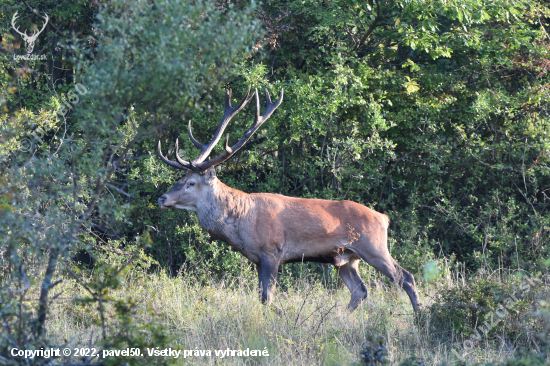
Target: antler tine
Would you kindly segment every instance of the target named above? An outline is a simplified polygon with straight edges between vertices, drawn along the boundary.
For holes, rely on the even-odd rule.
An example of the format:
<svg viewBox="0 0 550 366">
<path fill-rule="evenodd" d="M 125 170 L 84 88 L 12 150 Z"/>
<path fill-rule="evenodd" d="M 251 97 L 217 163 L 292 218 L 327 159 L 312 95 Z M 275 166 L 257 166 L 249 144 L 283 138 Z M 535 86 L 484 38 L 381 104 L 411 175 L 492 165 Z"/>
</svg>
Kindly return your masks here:
<svg viewBox="0 0 550 366">
<path fill-rule="evenodd" d="M 21 33 L 17 27 L 16 28 L 15 22 L 18 17 L 18 11 L 16 11 L 13 16 L 12 19 L 12 25 L 15 31 L 22 36 L 26 36 L 26 32 L 24 35 L 22 32 Z"/>
<path fill-rule="evenodd" d="M 48 22 L 49 18 L 49 17 L 46 13 L 44 18 L 45 22 L 42 28 L 38 33 L 39 34 L 44 30 Z"/>
<path fill-rule="evenodd" d="M 198 165 L 197 166 L 202 172 L 212 166 L 217 165 L 227 160 L 246 144 L 246 143 L 251 137 L 267 119 L 269 119 L 273 112 L 279 107 L 283 100 L 284 92 L 282 88 L 280 98 L 273 104 L 266 88 L 267 107 L 263 115 L 260 116 L 260 106 L 257 88 L 254 93 L 256 96 L 256 104 L 257 108 L 254 122 L 250 128 L 246 132 L 236 144 L 231 147 L 228 146 L 228 142 L 229 134 L 227 134 L 225 144 L 225 151 L 215 158 L 209 160 Z"/>
<path fill-rule="evenodd" d="M 280 105 L 282 103 L 284 90 L 282 88 L 280 97 L 276 103 L 272 103 L 272 102 L 268 91 L 266 87 L 266 102 L 267 106 L 263 114 L 260 117 L 260 107 L 258 93 L 256 88 L 256 101 L 257 107 L 255 120 L 253 124 L 246 133 L 244 137 L 250 138 L 272 114 Z"/>
<path fill-rule="evenodd" d="M 175 151 L 174 151 L 177 162 L 184 167 L 189 170 L 196 170 L 193 165 L 193 164 L 185 160 L 181 159 L 178 153 L 179 149 L 179 138 L 176 138 L 175 147 Z"/>
<path fill-rule="evenodd" d="M 197 141 L 193 136 L 191 130 L 191 120 L 189 120 L 188 129 L 188 134 L 190 139 L 194 145 L 198 148 L 202 150 L 205 148 L 205 145 L 202 144 Z"/>
<path fill-rule="evenodd" d="M 260 117 L 260 105 L 259 96 L 257 88 L 255 88 L 256 104 L 256 110 L 255 117 L 253 125 L 248 131 L 250 131 L 252 127 L 256 125 Z"/>
<path fill-rule="evenodd" d="M 160 157 L 162 161 L 171 166 L 179 169 L 190 170 L 190 168 L 176 162 L 170 160 L 165 157 L 162 153 L 160 140 L 158 141 L 157 150 L 158 154 Z M 177 140 L 176 142 L 176 156 L 177 154 Z"/>
<path fill-rule="evenodd" d="M 45 21 L 43 26 L 41 30 L 39 32 L 38 30 L 34 31 L 32 35 L 29 38 L 30 40 L 35 41 L 45 28 L 48 22 L 49 17 L 48 19 L 47 13 L 45 18 L 44 16 Z M 32 52 L 32 48 L 29 48 L 30 52 Z"/>
<path fill-rule="evenodd" d="M 266 93 L 267 105 L 266 109 L 261 117 L 262 121 L 261 120 L 260 125 L 265 122 L 278 107 L 279 107 L 283 100 L 283 90 L 282 88 L 281 93 L 279 99 L 274 103 L 272 103 L 272 102 L 268 91 L 266 87 Z"/>
<path fill-rule="evenodd" d="M 224 143 L 224 148 L 227 153 L 231 154 L 233 153 L 232 149 L 228 146 L 229 138 L 229 134 L 230 133 L 226 134 L 225 145 Z"/>
<path fill-rule="evenodd" d="M 230 121 L 248 102 L 252 98 L 249 98 L 250 91 L 251 87 L 249 86 L 247 92 L 243 98 L 236 107 L 232 107 L 230 100 L 231 94 L 231 90 L 226 90 L 225 107 L 224 114 L 220 123 L 211 141 L 207 144 L 201 147 L 202 150 L 198 157 L 194 159 L 191 163 L 195 166 L 199 166 L 208 156 L 212 150 L 221 138 L 225 129 Z"/>
</svg>

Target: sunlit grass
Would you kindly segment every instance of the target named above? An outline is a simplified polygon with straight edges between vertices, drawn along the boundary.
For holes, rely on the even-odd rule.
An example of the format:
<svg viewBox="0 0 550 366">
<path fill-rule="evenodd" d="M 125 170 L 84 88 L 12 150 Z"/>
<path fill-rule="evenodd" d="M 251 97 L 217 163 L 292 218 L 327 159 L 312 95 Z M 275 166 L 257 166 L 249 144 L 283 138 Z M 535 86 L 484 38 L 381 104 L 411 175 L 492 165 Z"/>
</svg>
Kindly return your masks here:
<svg viewBox="0 0 550 366">
<path fill-rule="evenodd" d="M 261 305 L 256 291 L 255 276 L 252 272 L 199 283 L 193 275 L 183 273 L 171 278 L 162 273 L 127 278 L 126 283 L 110 295 L 114 298 L 133 297 L 143 311 L 138 316 L 142 322 L 161 322 L 181 349 L 212 350 L 212 357 L 179 358 L 177 364 L 232 365 L 258 364 L 273 365 L 347 365 L 359 360 L 359 351 L 367 336 L 383 337 L 388 353 L 388 357 L 395 365 L 414 354 L 429 366 L 457 359 L 450 351 L 454 347 L 460 351 L 462 339 L 450 330 L 444 338 L 434 335 L 430 317 L 425 314 L 415 320 L 409 300 L 404 292 L 370 270 L 363 269 L 370 296 L 351 314 L 346 311 L 350 292 L 340 282 L 327 285 L 304 277 L 295 280 L 289 288 L 277 291 L 274 302 L 285 311 L 279 316 L 272 308 Z M 86 296 L 86 291 L 73 280 L 66 280 L 60 285 L 66 296 L 55 304 L 49 322 L 49 334 L 57 339 L 66 340 L 74 345 L 82 345 L 95 344 L 101 336 L 98 315 L 91 305 L 83 306 L 75 305 L 70 299 Z M 471 362 L 498 362 L 511 358 L 516 348 L 490 339 L 479 344 L 464 357 Z M 269 357 L 226 357 L 222 361 L 214 356 L 214 350 L 224 350 L 228 348 L 232 350 L 244 349 L 269 350 Z M 437 286 L 419 281 L 420 298 L 424 308 L 430 304 Z M 438 280 L 438 286 L 453 286 L 463 278 L 450 272 Z M 107 326 L 116 324 L 112 306 L 107 305 L 105 310 Z"/>
</svg>

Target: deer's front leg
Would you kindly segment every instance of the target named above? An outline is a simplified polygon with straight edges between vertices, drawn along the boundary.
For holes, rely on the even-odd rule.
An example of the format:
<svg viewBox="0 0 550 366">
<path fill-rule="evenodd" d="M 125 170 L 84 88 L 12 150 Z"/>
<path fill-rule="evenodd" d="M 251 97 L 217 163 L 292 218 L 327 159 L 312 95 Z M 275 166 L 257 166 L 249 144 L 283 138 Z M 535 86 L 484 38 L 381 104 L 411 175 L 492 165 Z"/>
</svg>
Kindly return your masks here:
<svg viewBox="0 0 550 366">
<path fill-rule="evenodd" d="M 262 303 L 266 305 L 270 305 L 273 299 L 273 295 L 276 287 L 276 282 L 278 267 L 278 262 L 271 258 L 266 257 L 262 257 L 260 262 L 257 266 L 258 275 L 261 298 Z M 274 305 L 278 313 L 282 313 L 281 309 Z"/>
</svg>

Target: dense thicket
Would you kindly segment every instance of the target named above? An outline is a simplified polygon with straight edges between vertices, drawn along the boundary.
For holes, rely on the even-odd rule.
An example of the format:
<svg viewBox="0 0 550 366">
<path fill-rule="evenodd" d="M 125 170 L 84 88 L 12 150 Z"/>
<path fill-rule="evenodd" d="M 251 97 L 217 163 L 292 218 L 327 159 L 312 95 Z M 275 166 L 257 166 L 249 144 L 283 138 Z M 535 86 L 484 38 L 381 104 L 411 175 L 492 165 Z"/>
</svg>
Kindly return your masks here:
<svg viewBox="0 0 550 366">
<path fill-rule="evenodd" d="M 220 242 L 212 241 L 200 228 L 193 214 L 183 211 L 160 212 L 155 201 L 181 174 L 162 164 L 154 153 L 157 141 L 172 148 L 176 137 L 183 136 L 180 154 L 191 157 L 197 152 L 186 136 L 187 120 L 192 119 L 197 140 L 208 141 L 222 116 L 224 88 L 231 88 L 236 101 L 250 85 L 276 94 L 284 87 L 285 101 L 270 120 L 235 158 L 220 167 L 219 176 L 224 183 L 247 192 L 272 192 L 295 196 L 357 201 L 390 216 L 390 250 L 403 266 L 417 272 L 427 260 L 439 256 L 460 260 L 473 270 L 482 267 L 532 268 L 548 258 L 550 173 L 549 168 L 549 7 L 541 1 L 437 0 L 375 1 L 270 1 L 257 6 L 246 2 L 110 1 L 4 1 L 0 21 L 1 45 L 0 218 L 2 297 L 0 316 L 19 320 L 1 332 L 25 334 L 26 342 L 42 342 L 48 304 L 58 271 L 77 272 L 70 259 L 85 253 L 102 260 L 101 275 L 89 285 L 90 301 L 101 304 L 108 288 L 115 287 L 124 263 L 105 259 L 116 254 L 134 259 L 134 265 L 147 265 L 142 249 L 172 274 L 182 268 L 199 267 L 206 273 L 236 272 L 246 262 Z M 44 60 L 14 59 L 29 50 L 10 24 L 16 11 L 19 31 L 40 30 L 45 12 L 50 22 L 35 42 L 33 54 L 46 56 Z M 252 107 L 246 108 L 227 128 L 233 143 L 252 123 Z M 36 306 L 25 313 L 24 290 L 37 281 L 42 284 Z M 0 341 L 0 347 L 8 347 L 9 341 Z"/>
<path fill-rule="evenodd" d="M 527 268 L 548 256 L 548 197 L 550 185 L 548 166 L 548 38 L 545 28 L 547 6 L 539 2 L 417 1 L 371 3 L 360 1 L 271 1 L 258 14 L 267 26 L 266 47 L 237 63 L 235 77 L 226 85 L 242 93 L 248 85 L 267 88 L 273 93 L 285 88 L 285 101 L 269 123 L 248 145 L 248 149 L 221 168 L 221 180 L 247 192 L 275 192 L 294 196 L 354 200 L 391 216 L 391 251 L 415 271 L 432 256 L 455 257 L 473 270 L 483 265 Z M 187 259 L 208 253 L 215 268 L 236 265 L 238 257 L 231 256 L 221 243 L 210 243 L 187 212 L 161 213 L 154 207 L 157 196 L 168 188 L 179 173 L 171 172 L 172 179 L 158 179 L 157 169 L 166 170 L 155 163 L 143 161 L 132 190 L 138 200 L 130 212 L 137 233 L 152 225 L 159 229 L 154 249 L 158 258 L 177 267 Z M 191 115 L 200 141 L 208 141 L 222 113 L 222 84 L 210 100 L 204 102 L 203 110 L 194 110 Z M 188 157 L 196 153 L 185 135 L 187 120 L 178 117 L 159 137 L 167 147 L 180 135 L 187 141 L 183 150 Z M 230 127 L 232 141 L 238 138 L 251 121 L 250 110 Z M 153 151 L 154 140 L 143 144 L 143 151 Z"/>
</svg>

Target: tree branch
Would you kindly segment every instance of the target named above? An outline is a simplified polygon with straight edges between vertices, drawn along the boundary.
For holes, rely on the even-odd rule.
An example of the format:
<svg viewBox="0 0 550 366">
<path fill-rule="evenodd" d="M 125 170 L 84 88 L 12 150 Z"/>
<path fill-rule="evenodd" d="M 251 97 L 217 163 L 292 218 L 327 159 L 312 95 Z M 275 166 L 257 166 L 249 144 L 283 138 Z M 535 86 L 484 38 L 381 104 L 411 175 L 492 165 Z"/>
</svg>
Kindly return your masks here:
<svg viewBox="0 0 550 366">
<path fill-rule="evenodd" d="M 37 323 L 36 334 L 38 338 L 44 335 L 45 329 L 45 324 L 48 308 L 48 297 L 50 289 L 55 285 L 51 283 L 52 278 L 57 266 L 57 261 L 59 253 L 58 248 L 51 248 L 50 251 L 48 264 L 44 278 L 42 282 L 42 286 L 39 301 L 38 316 Z"/>
<path fill-rule="evenodd" d="M 377 27 L 378 23 L 381 18 L 381 10 L 380 1 L 382 0 L 376 0 L 377 8 L 377 15 L 373 22 L 371 24 L 369 28 L 359 42 L 355 50 L 357 52 L 363 44 L 373 32 L 376 27 Z"/>
<path fill-rule="evenodd" d="M 69 38 L 69 36 L 62 34 L 59 30 L 51 21 L 51 18 L 50 21 L 48 23 L 55 31 L 57 33 L 62 37 L 65 38 Z M 34 13 L 37 13 L 37 9 L 34 9 L 24 0 L 21 1 Z"/>
</svg>

